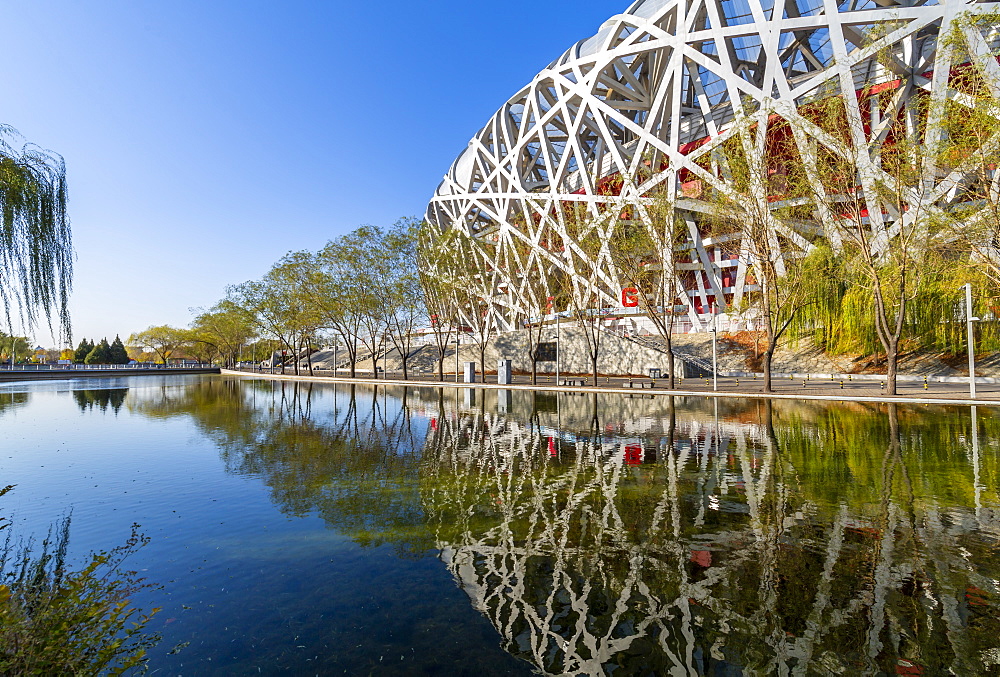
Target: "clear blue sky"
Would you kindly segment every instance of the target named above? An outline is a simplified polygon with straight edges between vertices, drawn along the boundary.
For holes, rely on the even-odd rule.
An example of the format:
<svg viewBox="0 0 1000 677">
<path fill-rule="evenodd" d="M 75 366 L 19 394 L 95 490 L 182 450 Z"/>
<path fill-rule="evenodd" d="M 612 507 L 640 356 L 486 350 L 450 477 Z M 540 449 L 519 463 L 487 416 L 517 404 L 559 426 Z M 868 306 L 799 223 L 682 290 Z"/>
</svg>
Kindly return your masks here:
<svg viewBox="0 0 1000 677">
<path fill-rule="evenodd" d="M 120 1 L 36 1 L 5 4 L 1 121 L 18 129 L 27 140 L 63 155 L 67 163 L 77 264 L 72 302 L 74 340 L 128 334 L 154 324 L 188 325 L 193 307 L 208 307 L 223 296 L 226 285 L 260 277 L 286 250 L 317 249 L 330 239 L 366 223 L 388 225 L 401 216 L 422 215 L 429 198 L 457 153 L 507 98 L 576 40 L 593 35 L 604 20 L 628 7 L 629 1 L 396 2 Z M 34 331 L 36 343 L 53 345 L 47 329 Z"/>
</svg>

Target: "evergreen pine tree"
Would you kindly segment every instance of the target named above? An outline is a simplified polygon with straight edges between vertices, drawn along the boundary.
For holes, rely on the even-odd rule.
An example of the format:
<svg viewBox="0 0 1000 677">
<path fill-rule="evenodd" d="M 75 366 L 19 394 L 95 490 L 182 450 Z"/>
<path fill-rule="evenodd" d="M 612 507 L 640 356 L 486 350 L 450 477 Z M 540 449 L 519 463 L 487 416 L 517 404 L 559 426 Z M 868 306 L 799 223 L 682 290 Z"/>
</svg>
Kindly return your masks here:
<svg viewBox="0 0 1000 677">
<path fill-rule="evenodd" d="M 94 347 L 84 360 L 86 364 L 109 364 L 111 357 L 111 348 L 105 337 L 103 340 Z"/>
<path fill-rule="evenodd" d="M 118 334 L 115 338 L 110 347 L 110 358 L 109 362 L 112 364 L 126 364 L 130 361 L 126 349 Z"/>
<path fill-rule="evenodd" d="M 94 348 L 94 344 L 85 338 L 83 338 L 75 351 L 73 359 L 75 363 L 81 364 L 85 362 L 86 358 Z"/>
</svg>

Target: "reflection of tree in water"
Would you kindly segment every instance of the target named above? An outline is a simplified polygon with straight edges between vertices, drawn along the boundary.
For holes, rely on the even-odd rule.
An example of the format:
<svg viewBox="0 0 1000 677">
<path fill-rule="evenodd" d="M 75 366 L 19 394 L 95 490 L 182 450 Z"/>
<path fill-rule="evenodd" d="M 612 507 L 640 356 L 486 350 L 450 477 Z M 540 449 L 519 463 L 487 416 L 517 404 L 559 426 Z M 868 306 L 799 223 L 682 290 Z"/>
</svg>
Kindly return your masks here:
<svg viewBox="0 0 1000 677">
<path fill-rule="evenodd" d="M 97 408 L 104 412 L 110 407 L 113 413 L 117 414 L 122 406 L 128 393 L 128 388 L 113 388 L 111 389 L 99 389 L 73 390 L 72 394 L 81 411 L 85 412 L 90 409 Z"/>
<path fill-rule="evenodd" d="M 29 393 L 25 392 L 4 392 L 0 394 L 0 416 L 23 406 L 29 401 Z"/>
<path fill-rule="evenodd" d="M 317 387 L 309 383 L 278 381 L 246 381 L 211 379 L 185 389 L 168 388 L 134 405 L 138 411 L 155 416 L 189 415 L 200 429 L 218 445 L 228 472 L 260 478 L 270 488 L 272 500 L 281 510 L 293 515 L 315 514 L 362 544 L 394 543 L 400 550 L 421 552 L 433 547 L 420 504 L 419 484 L 420 434 L 413 426 L 408 408 L 372 389 L 348 386 Z M 325 406 L 314 412 L 314 403 L 321 398 Z"/>
<path fill-rule="evenodd" d="M 606 432 L 610 426 L 550 442 L 552 432 L 535 417 L 521 420 L 472 411 L 460 415 L 442 410 L 425 449 L 426 505 L 447 564 L 478 607 L 506 638 L 508 649 L 549 673 L 656 672 L 710 673 L 736 667 L 757 674 L 979 672 L 992 660 L 997 633 L 995 549 L 998 543 L 995 457 L 979 475 L 989 477 L 991 511 L 970 509 L 976 492 L 964 440 L 969 437 L 967 415 L 938 416 L 931 427 L 916 410 L 879 412 L 838 407 L 821 409 L 808 421 L 795 406 L 786 407 L 787 420 L 767 406 L 753 423 L 745 412 L 719 420 L 668 416 L 641 437 Z"/>
</svg>

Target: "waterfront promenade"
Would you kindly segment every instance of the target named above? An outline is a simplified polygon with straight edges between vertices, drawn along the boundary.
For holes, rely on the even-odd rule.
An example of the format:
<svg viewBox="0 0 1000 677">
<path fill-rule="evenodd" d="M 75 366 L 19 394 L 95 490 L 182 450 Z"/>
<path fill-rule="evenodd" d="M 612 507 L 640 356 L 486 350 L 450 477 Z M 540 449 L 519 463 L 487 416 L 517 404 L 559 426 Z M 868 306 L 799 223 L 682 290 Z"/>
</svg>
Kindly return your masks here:
<svg viewBox="0 0 1000 677">
<path fill-rule="evenodd" d="M 486 375 L 485 382 L 469 383 L 455 381 L 454 374 L 446 374 L 443 381 L 435 375 L 417 374 L 404 381 L 399 374 L 390 373 L 387 378 L 358 377 L 354 378 L 317 371 L 311 377 L 306 371 L 297 376 L 289 370 L 284 374 L 261 371 L 222 369 L 223 374 L 306 381 L 442 387 L 520 389 L 573 392 L 611 392 L 634 395 L 662 395 L 845 401 L 977 405 L 1000 406 L 1000 379 L 977 379 L 975 400 L 970 397 L 968 379 L 950 378 L 946 380 L 909 380 L 897 382 L 897 395 L 891 397 L 886 395 L 882 386 L 884 382 L 858 376 L 814 377 L 776 377 L 772 379 L 773 393 L 762 393 L 762 377 L 718 377 L 718 390 L 713 390 L 712 378 L 694 378 L 678 379 L 674 389 L 666 389 L 666 379 L 600 377 L 596 389 L 592 384 L 592 378 L 584 376 L 561 376 L 558 383 L 553 375 L 539 375 L 537 384 L 532 385 L 530 375 L 515 375 L 511 385 L 497 385 L 495 375 Z"/>
</svg>

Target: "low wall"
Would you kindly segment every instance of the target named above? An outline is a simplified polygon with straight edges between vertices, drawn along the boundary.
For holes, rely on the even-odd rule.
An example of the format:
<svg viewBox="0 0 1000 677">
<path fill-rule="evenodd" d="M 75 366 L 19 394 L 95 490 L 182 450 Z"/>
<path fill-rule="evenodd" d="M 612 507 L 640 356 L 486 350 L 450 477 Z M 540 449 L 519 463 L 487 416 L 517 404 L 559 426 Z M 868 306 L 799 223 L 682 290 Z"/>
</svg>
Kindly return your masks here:
<svg viewBox="0 0 1000 677">
<path fill-rule="evenodd" d="M 84 369 L 16 370 L 0 370 L 0 382 L 18 381 L 47 380 L 99 377 L 124 377 L 154 375 L 158 376 L 173 375 L 208 374 L 218 374 L 222 371 L 217 367 L 209 368 L 179 368 L 157 369 Z"/>
</svg>

